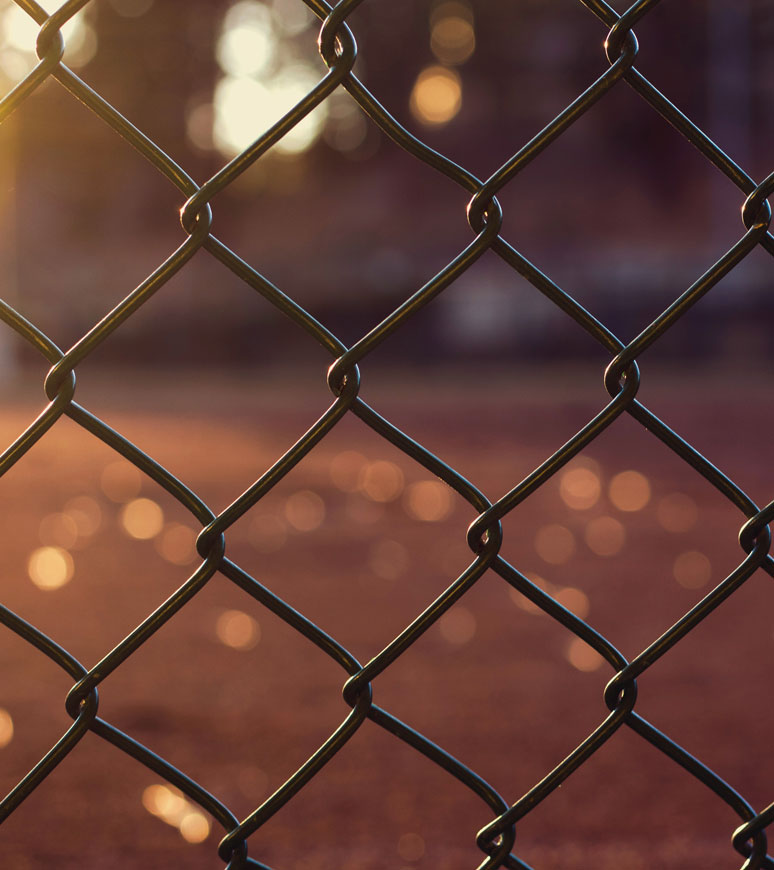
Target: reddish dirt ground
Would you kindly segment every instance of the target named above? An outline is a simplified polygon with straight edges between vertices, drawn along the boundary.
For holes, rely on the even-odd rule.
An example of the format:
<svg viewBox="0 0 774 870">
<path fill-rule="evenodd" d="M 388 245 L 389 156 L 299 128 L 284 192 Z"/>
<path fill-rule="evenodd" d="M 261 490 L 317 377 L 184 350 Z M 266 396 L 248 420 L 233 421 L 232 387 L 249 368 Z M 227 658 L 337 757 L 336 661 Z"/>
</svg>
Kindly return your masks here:
<svg viewBox="0 0 774 870">
<path fill-rule="evenodd" d="M 448 503 L 430 484 L 432 475 L 353 418 L 347 418 L 268 495 L 227 533 L 228 556 L 365 662 L 375 655 L 455 578 L 469 561 L 464 532 L 476 513 L 456 494 Z M 330 735 L 350 710 L 340 696 L 346 674 L 323 653 L 219 574 L 190 603 L 100 685 L 100 715 L 200 782 L 242 819 L 267 797 Z M 538 576 L 631 659 L 736 567 L 744 555 L 736 539 L 743 517 L 721 495 L 635 422 L 623 417 L 582 454 L 601 484 L 599 499 L 584 509 L 570 508 L 554 478 L 505 519 L 503 554 L 518 569 Z M 113 452 L 64 418 L 0 480 L 4 556 L 2 602 L 92 667 L 196 568 L 182 548 L 169 562 L 169 529 L 195 523 L 158 485 L 145 478 L 136 492 Z M 613 671 L 585 655 L 566 629 L 525 605 L 498 576 L 490 572 L 373 684 L 375 701 L 467 764 L 513 804 L 605 719 L 602 691 Z M 368 720 L 323 771 L 249 840 L 250 855 L 277 870 L 399 870 L 406 868 L 473 869 L 482 861 L 474 835 L 493 818 L 487 805 L 447 773 Z M 518 825 L 515 853 L 537 870 L 687 868 L 726 870 L 744 863 L 729 842 L 740 819 L 702 784 L 625 727 Z M 142 373 L 79 385 L 78 399 L 179 477 L 220 512 L 290 446 L 327 406 L 328 394 L 305 376 L 273 384 L 215 376 L 164 382 Z M 774 716 L 769 698 L 774 634 L 770 578 L 761 571 L 639 679 L 638 712 L 722 776 L 759 811 L 774 799 L 770 744 Z M 606 401 L 599 374 L 543 374 L 539 379 L 460 378 L 449 372 L 432 376 L 385 375 L 364 384 L 363 398 L 476 484 L 491 500 L 500 497 L 571 436 Z M 13 870 L 122 868 L 206 870 L 223 866 L 215 851 L 223 829 L 193 827 L 192 843 L 145 808 L 158 776 L 89 732 L 70 754 L 0 827 L 2 865 Z M 768 460 L 772 406 L 753 401 L 760 388 L 727 376 L 703 388 L 701 378 L 643 377 L 642 399 L 762 504 L 774 496 L 774 471 Z M 3 671 L 0 705 L 13 721 L 13 736 L 0 752 L 0 788 L 8 792 L 70 726 L 63 700 L 73 680 L 41 654 L 4 628 L 0 636 Z M 30 556 L 43 545 L 63 546 L 73 577 L 58 589 L 39 589 L 29 577 Z M 8 445 L 35 417 L 40 386 L 8 391 L 0 431 Z M 164 523 L 146 540 L 126 532 L 126 503 L 141 496 L 159 504 Z M 611 488 L 617 473 L 637 470 L 649 483 L 647 504 L 622 511 Z M 665 529 L 665 500 L 679 492 L 690 500 L 683 531 Z M 83 525 L 66 548 L 67 521 L 43 520 L 67 512 Z M 228 610 L 249 615 L 232 625 L 231 646 L 222 640 Z M 613 544 L 594 544 L 592 528 L 613 530 Z M 677 582 L 674 567 L 681 556 L 689 571 Z M 91 528 L 82 517 L 97 507 Z"/>
</svg>

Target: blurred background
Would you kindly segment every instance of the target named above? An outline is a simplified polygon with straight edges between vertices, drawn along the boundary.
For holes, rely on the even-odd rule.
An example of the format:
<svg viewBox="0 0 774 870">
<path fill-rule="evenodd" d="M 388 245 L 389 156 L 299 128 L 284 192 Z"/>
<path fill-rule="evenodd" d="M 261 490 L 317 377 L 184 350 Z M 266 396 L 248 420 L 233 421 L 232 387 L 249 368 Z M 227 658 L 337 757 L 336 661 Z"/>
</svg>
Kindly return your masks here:
<svg viewBox="0 0 774 870">
<path fill-rule="evenodd" d="M 221 512 L 288 450 L 330 403 L 324 350 L 203 250 L 77 368 L 79 400 Z M 346 93 L 339 90 L 212 202 L 214 234 L 349 345 L 388 315 L 470 243 L 465 192 L 394 145 L 367 121 Z M 500 192 L 506 240 L 626 341 L 632 339 L 741 237 L 743 195 L 622 81 Z M 364 360 L 362 394 L 382 414 L 473 482 L 493 501 L 511 490 L 609 401 L 601 383 L 608 352 L 494 255 L 489 253 Z M 476 511 L 423 467 L 350 415 L 226 534 L 229 557 L 366 662 L 413 620 L 472 560 L 464 535 Z M 248 595 L 219 575 L 100 686 L 100 715 L 192 776 L 243 819 L 306 760 L 347 715 L 341 669 Z M 633 658 L 741 563 L 739 509 L 626 414 L 504 520 L 503 556 Z M 186 237 L 177 220 L 183 196 L 99 119 L 49 79 L 0 126 L 0 294 L 65 350 L 155 270 Z M 200 564 L 193 545 L 200 527 L 166 491 L 72 421 L 63 417 L 0 480 L 3 603 L 92 667 L 179 587 Z M 484 180 L 605 71 L 604 27 L 578 0 L 367 0 L 348 19 L 360 49 L 354 72 L 403 126 Z M 66 26 L 66 63 L 201 184 L 295 104 L 326 72 L 316 49 L 317 24 L 300 0 L 94 0 Z M 607 715 L 601 694 L 612 673 L 596 653 L 490 572 L 374 683 L 377 702 L 472 767 L 512 804 L 571 752 Z M 481 862 L 474 833 L 492 819 L 492 809 L 407 746 L 368 721 L 320 774 L 250 840 L 250 855 L 280 870 L 468 870 Z M 519 824 L 516 853 L 537 870 L 629 870 L 739 867 L 729 838 L 741 819 L 704 786 L 624 727 L 593 758 Z M 774 349 L 769 254 L 758 248 L 643 355 L 641 399 L 763 505 L 774 491 L 770 446 L 774 406 L 765 400 Z M 11 870 L 217 867 L 218 824 L 148 769 L 90 734 L 0 827 L 0 849 Z M 637 710 L 741 791 L 759 811 L 771 801 L 771 580 L 760 572 L 641 678 Z M 769 0 L 664 0 L 638 24 L 640 70 L 759 182 L 771 171 L 774 4 Z M 0 632 L 0 793 L 11 789 L 71 725 L 62 702 L 73 680 L 11 631 Z M 12 444 L 41 410 L 46 363 L 5 325 L 0 331 L 2 445 Z M 34 66 L 37 28 L 13 2 L 0 2 L 0 75 L 6 92 Z"/>
<path fill-rule="evenodd" d="M 466 193 L 386 140 L 341 88 L 214 202 L 213 233 L 350 345 L 446 264 L 472 237 L 465 219 Z M 628 341 L 741 236 L 742 194 L 622 82 L 501 193 L 506 240 Z M 2 256 L 6 298 L 66 347 L 142 280 L 183 238 L 176 216 L 182 197 L 124 142 L 51 79 L 3 125 Z M 78 74 L 201 183 L 273 123 L 321 78 L 326 70 L 316 50 L 317 21 L 299 0 L 221 2 L 106 0 L 88 4 L 66 27 L 66 60 Z M 606 28 L 577 0 L 468 3 L 467 1 L 364 3 L 349 19 L 360 48 L 354 72 L 404 126 L 484 180 L 608 67 L 602 48 Z M 758 181 L 767 174 L 772 121 L 774 8 L 768 0 L 689 0 L 658 5 L 641 23 L 639 69 Z M 522 357 L 545 351 L 572 358 L 589 353 L 594 342 L 493 255 L 486 257 L 375 359 L 388 355 L 427 360 Z M 105 347 L 106 358 L 182 362 L 199 356 L 204 343 L 209 363 L 269 359 L 294 330 L 204 254 Z M 691 314 L 691 330 L 677 329 L 653 354 L 710 357 L 771 355 L 770 333 L 758 316 L 773 304 L 766 290 L 766 255 L 757 251 Z M 0 65 L 7 89 L 32 67 L 37 28 L 15 3 L 2 3 Z M 23 362 L 28 353 L 14 345 L 5 358 Z M 169 316 L 176 321 L 173 337 L 164 330 Z"/>
</svg>

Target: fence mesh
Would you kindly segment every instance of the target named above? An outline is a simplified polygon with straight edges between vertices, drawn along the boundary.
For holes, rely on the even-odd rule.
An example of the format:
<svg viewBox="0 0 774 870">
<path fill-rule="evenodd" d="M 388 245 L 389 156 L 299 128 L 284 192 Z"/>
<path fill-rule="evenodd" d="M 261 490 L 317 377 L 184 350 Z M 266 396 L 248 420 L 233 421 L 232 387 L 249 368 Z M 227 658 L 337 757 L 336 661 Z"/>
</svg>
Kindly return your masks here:
<svg viewBox="0 0 774 870">
<path fill-rule="evenodd" d="M 200 186 L 154 142 L 63 64 L 63 27 L 89 0 L 71 0 L 50 15 L 33 0 L 15 1 L 39 26 L 37 66 L 0 101 L 0 118 L 8 118 L 49 78 L 61 85 L 63 99 L 80 100 L 115 133 L 138 151 L 184 198 L 179 217 L 186 236 L 181 246 L 66 352 L 6 302 L 0 302 L 1 319 L 51 365 L 44 382 L 48 404 L 37 418 L 1 455 L 0 474 L 5 474 L 64 416 L 118 453 L 165 490 L 200 524 L 196 547 L 201 563 L 186 581 L 90 669 L 52 639 L 3 605 L 0 616 L 5 628 L 48 657 L 74 680 L 65 702 L 73 724 L 0 803 L 0 821 L 6 821 L 45 781 L 91 731 L 178 789 L 224 829 L 216 853 L 229 869 L 267 866 L 248 854 L 251 836 L 296 796 L 368 721 L 383 729 L 454 777 L 483 802 L 492 818 L 479 832 L 470 831 L 482 854 L 480 868 L 527 868 L 516 842 L 517 825 L 622 729 L 629 729 L 701 783 L 738 816 L 738 827 L 728 833 L 746 869 L 774 868 L 774 860 L 767 855 L 766 829 L 774 820 L 774 802 L 759 813 L 724 780 L 636 711 L 637 680 L 740 588 L 759 569 L 774 576 L 768 524 L 774 513 L 774 501 L 762 507 L 639 400 L 639 358 L 758 246 L 774 255 L 769 196 L 774 189 L 774 173 L 758 183 L 638 71 L 635 26 L 658 5 L 658 0 L 640 0 L 620 15 L 602 0 L 580 0 L 599 23 L 609 68 L 487 179 L 482 179 L 431 148 L 400 124 L 354 74 L 357 41 L 347 21 L 363 0 L 343 0 L 333 7 L 320 0 L 304 0 L 320 22 L 318 50 L 328 70 L 288 114 Z M 327 379 L 332 404 L 290 449 L 224 510 L 217 515 L 195 492 L 155 460 L 76 401 L 76 370 L 202 250 L 243 282 L 245 292 L 256 293 L 331 354 Z M 372 123 L 415 160 L 452 181 L 468 194 L 469 244 L 428 281 L 349 347 L 213 234 L 211 200 L 259 160 L 317 106 L 343 88 Z M 738 240 L 629 343 L 625 343 L 537 268 L 501 235 L 503 216 L 497 195 L 613 88 L 631 88 L 740 190 L 742 226 Z M 431 451 L 405 434 L 359 396 L 361 373 L 371 354 L 491 250 L 605 349 L 611 358 L 604 372 L 605 405 L 562 446 L 495 502 Z M 346 417 L 353 416 L 451 488 L 475 510 L 476 518 L 466 531 L 471 564 L 375 657 L 363 665 L 342 645 L 229 558 L 226 545 L 230 528 L 257 504 Z M 308 640 L 341 667 L 344 699 L 351 709 L 319 748 L 263 803 L 241 820 L 201 784 L 99 716 L 98 688 L 189 603 L 215 575 L 222 575 Z M 701 476 L 739 512 L 739 562 L 732 572 L 630 661 L 590 624 L 570 611 L 501 555 L 502 520 L 626 414 Z M 612 670 L 598 724 L 565 759 L 518 799 L 502 796 L 474 771 L 372 700 L 373 682 L 485 576 L 498 576 L 603 658 Z M 481 720 L 479 739 L 486 739 L 486 720 Z"/>
</svg>

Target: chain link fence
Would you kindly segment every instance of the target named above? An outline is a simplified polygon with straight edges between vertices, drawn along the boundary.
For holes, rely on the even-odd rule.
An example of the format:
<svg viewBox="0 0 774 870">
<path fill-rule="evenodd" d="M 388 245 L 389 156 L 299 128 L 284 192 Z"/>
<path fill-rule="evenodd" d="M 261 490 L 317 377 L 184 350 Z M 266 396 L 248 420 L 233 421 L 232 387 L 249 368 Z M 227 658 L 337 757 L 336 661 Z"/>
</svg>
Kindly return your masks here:
<svg viewBox="0 0 774 870">
<path fill-rule="evenodd" d="M 738 827 L 727 832 L 745 870 L 774 867 L 767 853 L 766 829 L 774 820 L 774 802 L 759 812 L 724 780 L 636 711 L 637 681 L 760 569 L 774 576 L 768 524 L 774 514 L 774 501 L 762 507 L 656 415 L 639 399 L 641 357 L 757 247 L 774 254 L 769 196 L 774 190 L 774 173 L 757 182 L 636 69 L 639 47 L 633 28 L 659 4 L 657 0 L 641 0 L 620 14 L 602 0 L 580 0 L 598 23 L 609 68 L 488 178 L 480 178 L 424 143 L 400 124 L 355 75 L 356 41 L 348 20 L 363 0 L 343 0 L 333 7 L 320 0 L 304 0 L 320 21 L 319 52 L 327 70 L 290 112 L 200 186 L 165 152 L 63 63 L 63 27 L 89 0 L 70 0 L 50 15 L 33 0 L 16 0 L 18 6 L 39 25 L 37 65 L 0 101 L 0 118 L 22 109 L 30 96 L 49 79 L 61 86 L 61 100 L 79 100 L 150 163 L 182 196 L 179 218 L 186 235 L 181 245 L 99 322 L 66 351 L 6 302 L 0 302 L 1 319 L 51 365 L 44 382 L 48 404 L 37 418 L 1 455 L 0 474 L 6 474 L 63 416 L 118 453 L 177 500 L 200 526 L 196 547 L 201 564 L 179 588 L 91 668 L 4 605 L 0 613 L 5 628 L 48 657 L 74 681 L 65 703 L 73 724 L 0 803 L 0 821 L 6 821 L 50 776 L 91 731 L 175 787 L 223 828 L 216 854 L 229 869 L 268 867 L 249 854 L 250 838 L 297 795 L 368 721 L 442 768 L 484 803 L 492 821 L 471 834 L 481 852 L 480 870 L 530 867 L 519 855 L 516 826 L 622 729 L 629 729 L 705 786 L 738 817 Z M 332 397 L 330 407 L 278 461 L 217 515 L 188 485 L 76 401 L 77 368 L 145 305 L 201 250 L 242 281 L 245 293 L 258 294 L 331 356 L 326 378 Z M 315 108 L 343 89 L 375 126 L 428 171 L 440 173 L 467 193 L 471 241 L 443 268 L 350 347 L 213 234 L 211 201 L 272 149 Z M 742 225 L 738 240 L 629 343 L 625 343 L 521 254 L 502 234 L 503 213 L 497 195 L 613 88 L 629 87 L 740 190 Z M 371 356 L 490 250 L 602 346 L 611 358 L 604 372 L 607 403 L 559 449 L 494 503 L 468 480 L 366 403 L 359 394 L 361 375 Z M 363 665 L 342 645 L 227 556 L 229 529 L 250 511 L 346 418 L 352 416 L 442 481 L 473 508 L 477 516 L 466 532 L 471 564 L 376 656 Z M 308 640 L 341 668 L 344 699 L 351 709 L 322 745 L 261 805 L 241 819 L 206 788 L 99 715 L 98 688 L 185 607 L 217 575 L 221 575 Z M 502 556 L 502 520 L 624 416 L 631 418 L 703 478 L 739 512 L 739 562 L 732 572 L 635 657 L 629 660 L 604 636 L 564 606 Z M 518 799 L 501 795 L 478 774 L 373 700 L 373 682 L 481 581 L 508 584 L 603 658 L 612 670 L 598 724 L 564 759 Z M 475 738 L 486 741 L 486 720 Z"/>
</svg>

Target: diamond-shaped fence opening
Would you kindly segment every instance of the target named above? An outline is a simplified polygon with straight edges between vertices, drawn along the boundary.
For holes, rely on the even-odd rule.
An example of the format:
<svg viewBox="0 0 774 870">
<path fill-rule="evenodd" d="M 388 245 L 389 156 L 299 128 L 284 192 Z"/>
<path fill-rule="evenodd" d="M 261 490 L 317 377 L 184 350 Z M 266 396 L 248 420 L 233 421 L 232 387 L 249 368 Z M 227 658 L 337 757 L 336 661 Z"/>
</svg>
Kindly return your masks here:
<svg viewBox="0 0 774 870">
<path fill-rule="evenodd" d="M 765 836 L 774 816 L 768 761 L 772 485 L 767 463 L 771 231 L 771 55 L 774 15 L 770 2 L 641 0 L 626 9 L 595 0 L 527 4 L 362 0 L 242 0 L 221 4 L 172 0 L 9 0 L 0 7 L 2 277 L 0 360 L 5 368 L 0 483 L 5 573 L 0 615 L 6 678 L 0 704 L 0 851 L 8 868 L 138 866 L 376 870 L 388 867 L 571 868 L 774 867 Z"/>
</svg>

